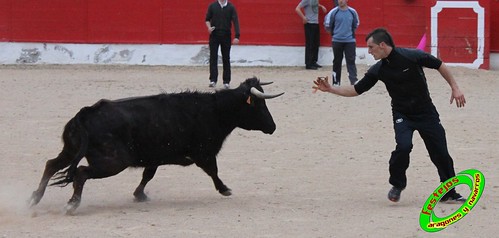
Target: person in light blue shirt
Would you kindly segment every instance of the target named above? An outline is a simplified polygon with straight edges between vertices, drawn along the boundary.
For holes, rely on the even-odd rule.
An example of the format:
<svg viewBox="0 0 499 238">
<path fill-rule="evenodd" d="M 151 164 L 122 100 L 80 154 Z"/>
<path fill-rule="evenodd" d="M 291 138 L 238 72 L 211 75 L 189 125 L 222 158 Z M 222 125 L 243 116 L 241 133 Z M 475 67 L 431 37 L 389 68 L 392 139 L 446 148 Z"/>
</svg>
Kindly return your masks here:
<svg viewBox="0 0 499 238">
<path fill-rule="evenodd" d="M 334 8 L 325 16 L 324 25 L 327 31 L 331 33 L 332 38 L 333 60 L 333 85 L 339 86 L 341 82 L 341 76 L 343 56 L 345 56 L 346 65 L 350 82 L 353 86 L 357 81 L 357 70 L 355 62 L 356 56 L 356 43 L 355 32 L 360 23 L 359 17 L 355 9 L 348 6 L 348 0 L 338 0 L 338 6 Z"/>
<path fill-rule="evenodd" d="M 319 8 L 326 14 L 327 9 L 319 3 L 319 0 L 301 0 L 299 4 L 296 6 L 295 10 L 299 17 L 301 18 L 304 25 L 305 35 L 305 61 L 306 69 L 310 69 L 315 70 L 321 67 L 317 62 L 320 44 L 320 38 L 319 13 Z"/>
</svg>

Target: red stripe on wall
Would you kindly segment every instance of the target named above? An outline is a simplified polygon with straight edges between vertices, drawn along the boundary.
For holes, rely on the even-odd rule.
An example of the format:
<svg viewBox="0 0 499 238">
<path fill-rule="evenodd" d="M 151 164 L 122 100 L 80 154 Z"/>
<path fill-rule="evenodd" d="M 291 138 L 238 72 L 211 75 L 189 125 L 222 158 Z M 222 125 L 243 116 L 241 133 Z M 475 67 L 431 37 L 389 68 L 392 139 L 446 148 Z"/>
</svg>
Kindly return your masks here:
<svg viewBox="0 0 499 238">
<path fill-rule="evenodd" d="M 159 44 L 205 44 L 208 40 L 207 30 L 204 24 L 204 20 L 207 7 L 213 0 L 181 1 L 159 0 L 108 0 L 104 1 L 90 0 L 0 0 L 0 41 L 15 42 L 51 42 L 74 43 L 136 43 Z M 304 45 L 303 25 L 294 10 L 300 0 L 233 0 L 239 14 L 241 30 L 241 44 L 252 45 L 282 45 L 297 46 Z M 350 0 L 349 4 L 359 12 L 361 24 L 357 32 L 357 46 L 365 47 L 364 36 L 375 27 L 385 27 L 390 30 L 398 46 L 416 47 L 423 33 L 427 31 L 429 12 L 427 1 L 401 0 L 365 1 Z M 499 52 L 499 18 L 492 18 L 491 37 L 492 49 Z M 322 46 L 330 46 L 331 38 L 322 28 L 322 22 L 325 14 L 320 11 L 321 41 Z M 499 2 L 492 1 L 491 14 L 499 15 Z M 320 2 L 327 7 L 329 12 L 334 1 L 323 0 Z"/>
</svg>

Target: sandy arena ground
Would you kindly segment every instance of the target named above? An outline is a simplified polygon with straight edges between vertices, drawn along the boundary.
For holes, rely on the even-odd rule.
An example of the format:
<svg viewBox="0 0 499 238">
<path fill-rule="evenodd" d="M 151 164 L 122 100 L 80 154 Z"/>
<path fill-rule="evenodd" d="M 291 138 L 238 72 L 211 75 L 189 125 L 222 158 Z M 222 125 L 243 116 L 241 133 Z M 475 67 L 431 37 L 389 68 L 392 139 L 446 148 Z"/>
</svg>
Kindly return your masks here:
<svg viewBox="0 0 499 238">
<path fill-rule="evenodd" d="M 309 71 L 299 67 L 278 68 L 260 67 L 233 67 L 233 87 L 252 75 L 275 84 L 264 87 L 268 93 L 286 92 L 284 96 L 266 101 L 278 128 L 273 135 L 237 129 L 230 135 L 218 157 L 219 176 L 234 191 L 232 196 L 224 197 L 216 192 L 210 178 L 198 167 L 162 166 L 145 189 L 152 201 L 134 204 L 132 193 L 140 181 L 142 169 L 127 169 L 115 177 L 86 182 L 82 203 L 73 217 L 64 215 L 63 208 L 72 193 L 72 187 L 49 187 L 40 203 L 32 209 L 26 208 L 26 202 L 39 182 L 46 161 L 56 156 L 62 148 L 60 136 L 64 125 L 81 107 L 92 104 L 102 98 L 113 99 L 135 96 L 190 90 L 208 91 L 208 67 L 73 66 L 0 66 L 0 154 L 0 237 L 16 238 L 21 237 L 497 237 L 499 213 L 499 148 L 497 140 L 499 133 L 499 71 L 491 71 L 451 68 L 467 99 L 467 106 L 461 109 L 449 104 L 450 88 L 435 70 L 426 70 L 430 89 L 447 133 L 449 149 L 454 159 L 456 172 L 471 168 L 481 169 L 486 179 L 486 187 L 482 197 L 471 213 L 455 224 L 438 233 L 427 233 L 419 227 L 419 214 L 426 199 L 439 184 L 437 172 L 430 160 L 422 141 L 416 132 L 408 177 L 409 183 L 399 203 L 388 202 L 386 195 L 390 187 L 388 181 L 388 160 L 394 145 L 389 98 L 382 82 L 360 98 L 343 98 L 330 94 L 312 93 L 312 82 L 316 77 L 330 75 L 330 66 L 317 71 Z M 436 215 L 448 215 L 457 209 L 459 205 L 437 204 Z M 459 185 L 457 191 L 467 196 L 470 190 L 467 186 Z M 359 75 L 363 75 L 368 66 L 359 65 Z"/>
</svg>

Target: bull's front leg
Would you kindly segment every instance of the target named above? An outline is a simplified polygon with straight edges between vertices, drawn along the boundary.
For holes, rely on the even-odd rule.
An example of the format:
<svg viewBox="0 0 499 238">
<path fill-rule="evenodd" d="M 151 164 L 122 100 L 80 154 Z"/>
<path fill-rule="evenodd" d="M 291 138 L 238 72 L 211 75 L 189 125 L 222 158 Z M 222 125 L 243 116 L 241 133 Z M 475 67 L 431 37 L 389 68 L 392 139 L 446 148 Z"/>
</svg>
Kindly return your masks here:
<svg viewBox="0 0 499 238">
<path fill-rule="evenodd" d="M 144 169 L 141 182 L 135 190 L 133 194 L 135 198 L 134 201 L 138 202 L 142 202 L 150 200 L 144 192 L 144 189 L 146 185 L 154 176 L 156 172 L 158 167 L 157 166 L 155 167 L 148 167 Z"/>
<path fill-rule="evenodd" d="M 231 189 L 226 186 L 218 176 L 218 170 L 215 156 L 213 156 L 202 162 L 196 162 L 196 165 L 204 170 L 212 179 L 214 183 L 215 187 L 219 193 L 225 196 L 229 196 L 232 195 Z"/>
</svg>

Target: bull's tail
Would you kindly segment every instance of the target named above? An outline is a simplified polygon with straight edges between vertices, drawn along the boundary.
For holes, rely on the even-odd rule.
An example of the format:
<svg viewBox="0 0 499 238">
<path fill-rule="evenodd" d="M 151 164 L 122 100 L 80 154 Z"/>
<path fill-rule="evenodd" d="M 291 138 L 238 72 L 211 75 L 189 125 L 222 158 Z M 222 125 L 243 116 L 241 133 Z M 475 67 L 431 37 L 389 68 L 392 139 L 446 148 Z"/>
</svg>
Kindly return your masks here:
<svg viewBox="0 0 499 238">
<path fill-rule="evenodd" d="M 89 141 L 87 132 L 81 121 L 85 114 L 88 109 L 89 108 L 85 107 L 67 124 L 65 128 L 63 137 L 65 150 L 67 149 L 70 151 L 76 151 L 71 161 L 70 165 L 66 169 L 56 173 L 53 177 L 54 182 L 49 185 L 51 186 L 57 186 L 64 187 L 73 182 L 74 178 L 78 165 L 81 160 L 86 154 L 88 146 Z"/>
</svg>

